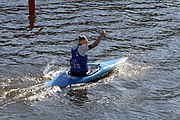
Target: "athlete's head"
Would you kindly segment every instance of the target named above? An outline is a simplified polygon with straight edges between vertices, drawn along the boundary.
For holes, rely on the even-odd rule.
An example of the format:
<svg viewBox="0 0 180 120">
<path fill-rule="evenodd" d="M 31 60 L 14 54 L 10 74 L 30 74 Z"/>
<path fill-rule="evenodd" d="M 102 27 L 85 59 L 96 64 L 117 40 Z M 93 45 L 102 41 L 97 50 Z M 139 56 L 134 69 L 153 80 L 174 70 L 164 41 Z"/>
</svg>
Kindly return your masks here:
<svg viewBox="0 0 180 120">
<path fill-rule="evenodd" d="M 86 36 L 82 35 L 84 36 L 80 36 L 77 38 L 76 39 L 79 43 L 84 44 L 88 44 L 88 38 L 87 40 Z"/>
</svg>

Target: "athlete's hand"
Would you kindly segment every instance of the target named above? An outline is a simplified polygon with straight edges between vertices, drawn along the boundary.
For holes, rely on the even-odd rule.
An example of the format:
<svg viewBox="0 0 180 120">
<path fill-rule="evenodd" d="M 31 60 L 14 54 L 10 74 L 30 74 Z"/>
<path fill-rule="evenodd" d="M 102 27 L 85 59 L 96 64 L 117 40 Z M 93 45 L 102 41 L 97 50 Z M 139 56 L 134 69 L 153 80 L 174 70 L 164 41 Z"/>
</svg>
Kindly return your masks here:
<svg viewBox="0 0 180 120">
<path fill-rule="evenodd" d="M 105 31 L 101 31 L 100 35 L 101 33 L 101 36 L 105 37 L 106 36 L 106 32 Z"/>
</svg>

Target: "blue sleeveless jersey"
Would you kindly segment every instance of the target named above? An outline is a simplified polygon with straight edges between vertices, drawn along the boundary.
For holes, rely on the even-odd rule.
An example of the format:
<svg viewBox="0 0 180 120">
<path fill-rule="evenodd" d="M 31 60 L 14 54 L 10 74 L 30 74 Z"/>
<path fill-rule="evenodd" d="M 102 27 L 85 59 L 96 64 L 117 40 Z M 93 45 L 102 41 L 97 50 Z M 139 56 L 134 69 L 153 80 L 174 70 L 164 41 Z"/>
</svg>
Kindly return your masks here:
<svg viewBox="0 0 180 120">
<path fill-rule="evenodd" d="M 73 72 L 88 72 L 88 67 L 87 62 L 88 64 L 88 59 L 87 55 L 83 56 L 82 56 L 78 53 L 78 49 L 79 45 L 78 46 L 76 49 L 72 49 L 71 51 L 72 57 L 70 61 L 71 65 L 71 69 L 69 69 Z"/>
</svg>

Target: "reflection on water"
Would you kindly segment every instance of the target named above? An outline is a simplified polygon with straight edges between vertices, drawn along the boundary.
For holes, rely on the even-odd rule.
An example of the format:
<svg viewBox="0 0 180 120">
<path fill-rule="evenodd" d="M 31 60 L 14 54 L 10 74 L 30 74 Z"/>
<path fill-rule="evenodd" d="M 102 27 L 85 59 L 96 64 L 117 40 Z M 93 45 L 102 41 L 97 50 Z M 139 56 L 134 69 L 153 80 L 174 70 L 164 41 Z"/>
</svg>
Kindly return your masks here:
<svg viewBox="0 0 180 120">
<path fill-rule="evenodd" d="M 38 119 L 41 117 L 43 119 L 80 119 L 121 119 L 125 120 L 130 119 L 173 119 L 175 120 L 180 118 L 179 113 L 179 86 L 180 70 L 179 61 L 180 44 L 179 40 L 180 24 L 180 0 L 168 1 L 160 1 L 154 0 L 144 1 L 138 1 L 104 0 L 100 1 L 96 0 L 61 0 L 36 0 L 36 18 L 28 19 L 28 5 L 27 0 L 1 0 L 0 5 L 0 94 L 0 119 Z M 98 37 L 100 29 L 107 31 L 107 36 L 98 47 L 89 52 L 89 62 L 100 61 L 117 58 L 124 56 L 129 57 L 128 62 L 109 75 L 96 82 L 61 89 L 58 87 L 43 88 L 43 84 L 51 79 L 58 74 L 69 68 L 70 50 L 76 43 L 72 40 L 82 34 L 87 36 L 91 43 Z"/>
<path fill-rule="evenodd" d="M 82 106 L 84 103 L 88 102 L 87 91 L 87 89 L 78 89 L 72 90 L 72 89 L 66 94 L 69 96 L 67 96 L 70 101 L 71 102 L 76 105 L 78 106 Z"/>
<path fill-rule="evenodd" d="M 33 15 L 28 17 L 29 19 L 29 27 L 31 31 L 35 26 L 34 24 L 35 22 L 35 18 L 37 18 Z"/>
</svg>

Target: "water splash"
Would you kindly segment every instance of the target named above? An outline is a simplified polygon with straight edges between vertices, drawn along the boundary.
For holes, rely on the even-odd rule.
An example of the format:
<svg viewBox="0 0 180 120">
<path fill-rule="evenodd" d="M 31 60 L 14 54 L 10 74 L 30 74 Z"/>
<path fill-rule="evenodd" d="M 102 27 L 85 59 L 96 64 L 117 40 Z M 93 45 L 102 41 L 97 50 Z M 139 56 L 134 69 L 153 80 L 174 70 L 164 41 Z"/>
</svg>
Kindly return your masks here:
<svg viewBox="0 0 180 120">
<path fill-rule="evenodd" d="M 118 76 L 122 78 L 130 78 L 134 77 L 143 76 L 149 73 L 154 70 L 152 66 L 147 66 L 137 65 L 130 63 L 127 62 L 117 68 L 114 72 L 114 75 Z"/>
<path fill-rule="evenodd" d="M 55 93 L 61 92 L 61 88 L 57 86 L 51 87 L 44 87 L 44 84 L 45 80 L 43 79 L 51 79 L 53 78 L 67 69 L 66 67 L 60 66 L 57 70 L 57 66 L 55 66 L 56 58 L 52 60 L 54 61 L 49 62 L 45 68 L 43 72 L 43 76 L 34 77 L 28 76 L 13 78 L 8 78 L 2 85 L 1 83 L 2 89 L 2 93 L 0 96 L 1 108 L 3 108 L 9 105 L 18 103 L 19 102 L 24 102 L 24 103 L 28 102 L 32 102 L 41 101 L 49 97 L 54 96 L 57 94 Z"/>
<path fill-rule="evenodd" d="M 0 100 L 1 104 L 0 103 L 1 108 L 4 108 L 9 105 L 14 104 L 21 102 L 25 103 L 28 102 L 34 102 L 41 101 L 49 97 L 54 96 L 55 96 L 56 93 L 61 92 L 61 88 L 57 86 L 51 87 L 46 87 L 42 86 L 45 84 L 38 84 L 36 85 L 24 88 L 11 88 L 10 90 L 6 91 L 0 96 Z"/>
<path fill-rule="evenodd" d="M 58 75 L 63 72 L 67 69 L 67 67 L 61 66 L 60 66 L 58 70 L 55 70 L 53 69 L 55 65 L 54 65 L 56 61 L 56 59 L 52 60 L 54 61 L 49 62 L 43 72 L 44 77 L 43 75 L 44 78 L 48 78 L 52 79 Z"/>
<path fill-rule="evenodd" d="M 44 87 L 44 81 L 43 81 L 43 78 L 51 78 L 51 79 L 64 71 L 67 69 L 65 67 L 62 66 L 58 70 L 52 70 L 53 67 L 55 63 L 55 60 L 47 64 L 45 70 L 43 71 L 43 78 L 38 77 L 30 77 L 30 76 L 27 76 L 22 78 L 20 80 L 11 80 L 11 79 L 8 79 L 9 82 L 5 85 L 3 85 L 3 90 L 4 90 L 3 94 L 0 96 L 2 109 L 3 107 L 6 107 L 7 105 L 14 104 L 19 102 L 36 102 L 36 101 L 41 101 L 50 97 L 56 97 L 57 93 L 62 93 L 61 95 L 65 95 L 62 93 L 62 89 L 59 87 L 58 86 L 54 86 L 54 87 Z M 109 74 L 100 79 L 97 81 L 84 84 L 74 85 L 70 87 L 67 87 L 65 94 L 68 93 L 69 90 L 86 89 L 97 85 L 98 84 L 108 84 L 109 83 L 109 81 L 112 81 L 115 77 L 119 77 L 123 79 L 129 78 L 133 78 L 137 76 L 142 76 L 148 73 L 152 69 L 152 67 L 143 67 L 144 66 L 135 65 L 127 62 L 121 65 L 118 68 L 111 73 Z M 14 83 L 14 81 L 20 83 L 21 87 L 17 88 L 15 87 L 17 83 Z M 27 82 L 29 83 L 27 87 Z M 19 79 L 19 78 L 16 78 L 16 79 Z M 34 84 L 36 84 L 35 86 Z"/>
</svg>

